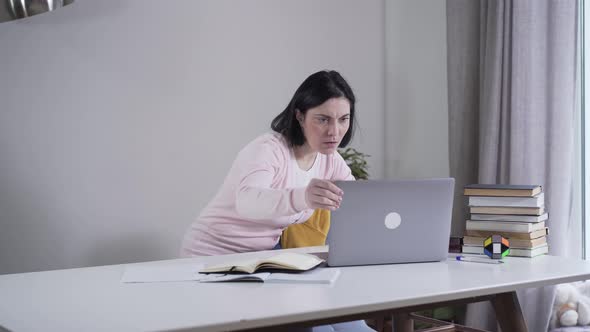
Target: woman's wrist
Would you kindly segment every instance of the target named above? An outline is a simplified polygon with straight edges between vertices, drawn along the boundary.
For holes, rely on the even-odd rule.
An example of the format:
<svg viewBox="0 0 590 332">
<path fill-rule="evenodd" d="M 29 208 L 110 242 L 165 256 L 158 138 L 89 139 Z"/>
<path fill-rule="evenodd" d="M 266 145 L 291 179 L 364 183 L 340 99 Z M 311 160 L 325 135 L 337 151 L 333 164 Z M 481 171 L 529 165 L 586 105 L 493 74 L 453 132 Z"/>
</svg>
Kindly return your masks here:
<svg viewBox="0 0 590 332">
<path fill-rule="evenodd" d="M 299 212 L 310 209 L 308 204 L 306 200 L 306 187 L 299 187 L 301 188 L 297 188 L 293 189 L 292 194 L 292 202 L 293 206 L 297 212 Z"/>
</svg>

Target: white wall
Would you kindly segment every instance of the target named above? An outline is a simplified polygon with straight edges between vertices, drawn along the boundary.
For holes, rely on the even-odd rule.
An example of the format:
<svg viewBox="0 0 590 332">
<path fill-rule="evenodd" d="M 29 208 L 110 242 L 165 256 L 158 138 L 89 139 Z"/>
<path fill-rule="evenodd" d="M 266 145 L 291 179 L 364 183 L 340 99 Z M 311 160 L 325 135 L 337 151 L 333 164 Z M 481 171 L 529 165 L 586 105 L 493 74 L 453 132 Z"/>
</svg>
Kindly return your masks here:
<svg viewBox="0 0 590 332">
<path fill-rule="evenodd" d="M 382 0 L 292 0 L 286 1 L 264 0 L 235 1 L 223 0 L 79 0 L 75 3 L 58 11 L 0 25 L 0 273 L 18 272 L 168 258 L 176 256 L 182 234 L 221 183 L 235 155 L 246 142 L 269 128 L 270 120 L 284 108 L 300 82 L 313 72 L 325 68 L 340 70 L 357 94 L 360 131 L 352 145 L 373 156 L 370 160 L 372 178 L 384 176 L 384 21 Z"/>
<path fill-rule="evenodd" d="M 427 0 L 399 0 L 385 1 L 386 17 L 385 21 L 386 75 L 385 94 L 386 98 L 385 119 L 385 177 L 392 178 L 444 177 L 449 175 L 448 150 L 448 121 L 446 43 L 446 2 Z"/>
</svg>

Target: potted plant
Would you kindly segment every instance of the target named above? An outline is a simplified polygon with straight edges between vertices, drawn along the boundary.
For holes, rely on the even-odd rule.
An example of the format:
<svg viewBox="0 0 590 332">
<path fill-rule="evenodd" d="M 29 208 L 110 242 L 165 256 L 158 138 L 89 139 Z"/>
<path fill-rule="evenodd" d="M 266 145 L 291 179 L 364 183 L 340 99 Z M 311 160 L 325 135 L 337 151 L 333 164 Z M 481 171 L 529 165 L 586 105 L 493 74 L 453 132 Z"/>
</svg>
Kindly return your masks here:
<svg viewBox="0 0 590 332">
<path fill-rule="evenodd" d="M 367 180 L 369 176 L 368 171 L 368 165 L 366 159 L 369 155 L 362 153 L 351 147 L 348 147 L 344 149 L 339 149 L 338 151 L 350 168 L 355 179 L 360 180 Z"/>
</svg>

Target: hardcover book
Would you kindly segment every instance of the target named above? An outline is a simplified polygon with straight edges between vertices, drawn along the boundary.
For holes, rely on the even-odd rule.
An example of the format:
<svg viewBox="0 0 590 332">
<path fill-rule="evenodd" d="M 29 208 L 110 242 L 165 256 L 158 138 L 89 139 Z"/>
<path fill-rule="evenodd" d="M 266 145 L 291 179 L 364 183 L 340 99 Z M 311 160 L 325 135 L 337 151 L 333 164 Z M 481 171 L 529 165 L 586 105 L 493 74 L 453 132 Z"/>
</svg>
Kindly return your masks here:
<svg viewBox="0 0 590 332">
<path fill-rule="evenodd" d="M 542 192 L 542 187 L 539 185 L 513 185 L 491 184 L 469 184 L 464 187 L 464 196 L 519 196 L 532 197 Z"/>
<path fill-rule="evenodd" d="M 541 229 L 536 231 L 528 232 L 511 232 L 492 230 L 466 230 L 464 236 L 482 237 L 486 238 L 494 234 L 497 234 L 509 239 L 534 239 L 545 236 L 549 234 L 548 228 L 544 228 L 546 229 Z"/>
<path fill-rule="evenodd" d="M 549 253 L 548 252 L 548 244 L 544 244 L 530 249 L 516 248 L 510 248 L 510 252 L 507 256 L 516 257 L 528 257 L 530 258 Z M 476 254 L 483 254 L 483 246 L 471 246 L 463 245 L 463 253 Z"/>
<path fill-rule="evenodd" d="M 485 231 L 508 232 L 512 232 L 529 233 L 535 231 L 540 230 L 545 228 L 545 222 L 543 221 L 535 223 L 508 222 L 492 221 L 480 221 L 466 220 L 466 230 L 481 230 Z"/>
<path fill-rule="evenodd" d="M 481 206 L 496 207 L 500 206 L 505 207 L 540 207 L 544 206 L 544 193 L 541 193 L 533 197 L 511 197 L 503 196 L 505 197 L 493 196 L 470 196 L 468 200 L 468 206 Z"/>
<path fill-rule="evenodd" d="M 547 243 L 547 238 L 544 236 L 533 239 L 523 239 L 511 238 L 505 237 L 508 239 L 510 248 L 521 248 L 530 249 L 541 245 Z M 484 241 L 488 237 L 465 236 L 463 239 L 464 245 L 473 246 L 482 246 Z"/>
<path fill-rule="evenodd" d="M 484 214 L 471 214 L 471 220 L 494 221 L 492 220 L 499 221 L 506 221 L 529 222 L 535 222 L 544 221 L 548 219 L 548 213 L 543 214 L 538 216 L 532 215 L 506 215 Z"/>
<path fill-rule="evenodd" d="M 488 214 L 511 215 L 535 215 L 539 216 L 545 213 L 544 207 L 500 207 L 502 206 L 494 207 L 489 207 L 471 206 L 470 209 L 470 213 L 475 214 Z"/>
</svg>

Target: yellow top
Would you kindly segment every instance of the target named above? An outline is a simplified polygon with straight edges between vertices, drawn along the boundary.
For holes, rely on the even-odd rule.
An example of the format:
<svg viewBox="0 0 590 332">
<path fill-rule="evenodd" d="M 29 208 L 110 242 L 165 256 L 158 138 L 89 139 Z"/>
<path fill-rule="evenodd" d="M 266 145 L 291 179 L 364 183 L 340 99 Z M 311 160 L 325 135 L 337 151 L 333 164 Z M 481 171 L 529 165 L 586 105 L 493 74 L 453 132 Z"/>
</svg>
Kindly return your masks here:
<svg viewBox="0 0 590 332">
<path fill-rule="evenodd" d="M 281 238 L 281 248 L 285 249 L 290 248 L 294 248 L 310 246 L 318 246 L 325 245 L 326 238 L 330 227 L 330 210 L 317 209 L 307 221 L 303 223 L 290 225 L 283 232 Z"/>
</svg>

